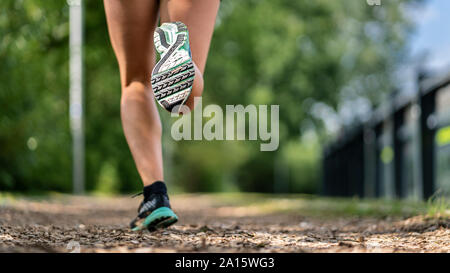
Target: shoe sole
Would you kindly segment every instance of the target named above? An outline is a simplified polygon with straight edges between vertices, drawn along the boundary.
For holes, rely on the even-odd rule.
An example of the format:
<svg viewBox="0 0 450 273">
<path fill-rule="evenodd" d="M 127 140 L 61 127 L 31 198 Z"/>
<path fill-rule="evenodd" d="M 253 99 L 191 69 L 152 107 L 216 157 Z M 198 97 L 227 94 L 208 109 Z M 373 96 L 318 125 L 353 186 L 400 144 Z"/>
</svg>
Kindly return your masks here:
<svg viewBox="0 0 450 273">
<path fill-rule="evenodd" d="M 143 222 L 132 229 L 133 231 L 137 231 L 147 229 L 150 231 L 154 231 L 159 229 L 168 227 L 172 225 L 178 221 L 178 217 L 177 216 L 170 208 L 166 207 L 160 207 L 152 212 L 149 216 L 147 216 Z"/>
<path fill-rule="evenodd" d="M 151 83 L 155 98 L 160 105 L 165 109 L 170 112 L 177 106 L 185 103 L 191 92 L 195 74 L 194 65 L 192 61 L 189 44 L 189 36 L 187 28 L 182 22 L 177 22 L 173 23 L 164 23 L 154 31 L 154 41 L 155 47 L 161 58 L 152 71 L 152 76 Z"/>
</svg>

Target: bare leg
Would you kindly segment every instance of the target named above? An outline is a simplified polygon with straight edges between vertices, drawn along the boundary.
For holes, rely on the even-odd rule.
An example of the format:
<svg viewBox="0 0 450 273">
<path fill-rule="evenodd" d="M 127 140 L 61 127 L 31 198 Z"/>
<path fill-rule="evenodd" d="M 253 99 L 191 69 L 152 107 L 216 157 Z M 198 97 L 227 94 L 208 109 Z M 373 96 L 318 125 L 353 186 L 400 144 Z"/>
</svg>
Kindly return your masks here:
<svg viewBox="0 0 450 273">
<path fill-rule="evenodd" d="M 195 78 L 191 94 L 186 104 L 192 109 L 194 105 L 194 97 L 200 97 L 203 92 L 203 75 L 214 27 L 216 17 L 220 3 L 220 0 L 162 0 L 160 9 L 161 23 L 168 22 L 181 21 L 188 27 L 192 54 L 195 67 Z"/>
<path fill-rule="evenodd" d="M 122 91 L 121 102 L 121 118 L 125 135 L 139 173 L 142 179 L 144 186 L 152 184 L 155 180 L 163 180 L 163 170 L 161 140 L 162 129 L 159 116 L 151 89 L 150 78 L 152 69 L 155 63 L 155 55 L 153 41 L 153 32 L 157 23 L 159 2 L 154 0 L 104 0 L 106 14 L 110 39 L 119 64 Z"/>
</svg>

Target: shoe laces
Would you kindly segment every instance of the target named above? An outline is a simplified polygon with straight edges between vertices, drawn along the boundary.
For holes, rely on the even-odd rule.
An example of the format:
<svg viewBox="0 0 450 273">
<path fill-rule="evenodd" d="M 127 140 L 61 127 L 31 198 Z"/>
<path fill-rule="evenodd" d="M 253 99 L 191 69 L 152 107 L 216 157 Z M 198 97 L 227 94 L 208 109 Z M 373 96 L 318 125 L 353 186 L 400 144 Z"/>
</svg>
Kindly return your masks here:
<svg viewBox="0 0 450 273">
<path fill-rule="evenodd" d="M 131 198 L 134 198 L 138 196 L 143 195 L 143 192 L 138 192 L 140 193 L 137 193 L 131 196 Z"/>
</svg>

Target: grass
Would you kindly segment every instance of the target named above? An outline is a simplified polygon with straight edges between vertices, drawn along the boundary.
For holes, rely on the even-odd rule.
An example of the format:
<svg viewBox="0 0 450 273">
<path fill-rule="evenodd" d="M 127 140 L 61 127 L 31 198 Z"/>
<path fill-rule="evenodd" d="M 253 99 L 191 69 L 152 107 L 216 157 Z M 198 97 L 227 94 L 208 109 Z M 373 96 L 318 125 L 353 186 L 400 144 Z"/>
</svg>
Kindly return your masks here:
<svg viewBox="0 0 450 273">
<path fill-rule="evenodd" d="M 345 198 L 332 198 L 312 195 L 298 194 L 272 194 L 250 193 L 202 193 L 198 194 L 177 194 L 171 195 L 175 198 L 187 195 L 194 195 L 200 199 L 203 198 L 217 207 L 226 208 L 242 211 L 256 215 L 261 215 L 275 213 L 293 213 L 306 216 L 327 217 L 340 217 L 344 216 L 353 217 L 375 217 L 379 218 L 392 217 L 408 217 L 421 215 L 432 218 L 437 217 L 450 217 L 450 203 L 448 198 L 435 196 L 426 202 L 420 201 L 373 199 Z M 0 205 L 10 202 L 19 202 L 23 199 L 46 202 L 52 200 L 64 201 L 68 195 L 54 192 L 48 192 L 46 193 L 27 195 L 16 193 L 0 193 Z M 94 197 L 113 197 L 113 195 L 106 195 L 95 192 L 87 195 Z"/>
<path fill-rule="evenodd" d="M 446 218 L 450 218 L 450 200 L 449 198 L 445 196 L 441 196 L 439 192 L 434 195 L 428 199 L 427 204 L 427 211 L 426 216 L 432 218 L 439 218 L 443 217 Z"/>
<path fill-rule="evenodd" d="M 422 202 L 399 200 L 373 199 L 345 198 L 333 198 L 310 195 L 296 194 L 282 195 L 251 193 L 219 193 L 206 195 L 213 199 L 217 206 L 239 207 L 258 214 L 281 213 L 296 213 L 307 216 L 328 217 L 339 217 L 343 216 L 364 217 L 368 216 L 381 218 L 393 216 L 400 217 L 408 217 L 426 214 L 428 209 L 426 202 Z"/>
</svg>

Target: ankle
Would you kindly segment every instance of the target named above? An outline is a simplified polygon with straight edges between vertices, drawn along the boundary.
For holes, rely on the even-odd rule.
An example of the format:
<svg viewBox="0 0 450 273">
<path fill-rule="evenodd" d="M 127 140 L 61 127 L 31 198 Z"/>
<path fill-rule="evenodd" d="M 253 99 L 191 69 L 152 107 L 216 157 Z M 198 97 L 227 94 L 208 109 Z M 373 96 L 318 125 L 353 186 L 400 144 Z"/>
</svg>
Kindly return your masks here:
<svg viewBox="0 0 450 273">
<path fill-rule="evenodd" d="M 155 182 L 149 185 L 145 186 L 143 190 L 144 194 L 144 199 L 146 199 L 152 194 L 162 194 L 167 195 L 167 188 L 164 182 L 162 181 L 155 181 Z"/>
</svg>

